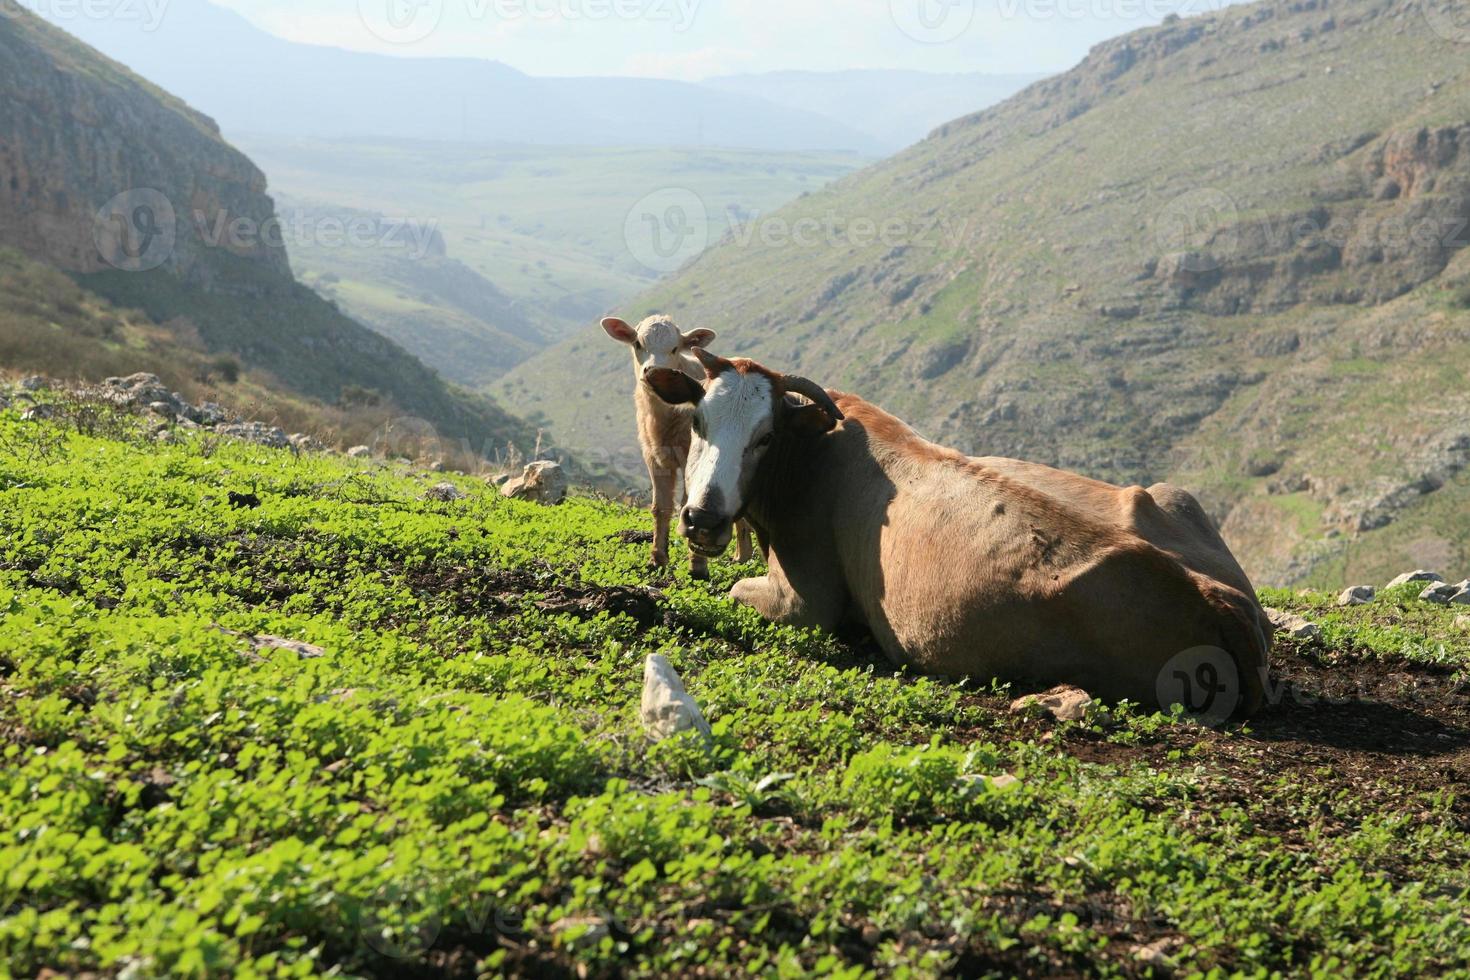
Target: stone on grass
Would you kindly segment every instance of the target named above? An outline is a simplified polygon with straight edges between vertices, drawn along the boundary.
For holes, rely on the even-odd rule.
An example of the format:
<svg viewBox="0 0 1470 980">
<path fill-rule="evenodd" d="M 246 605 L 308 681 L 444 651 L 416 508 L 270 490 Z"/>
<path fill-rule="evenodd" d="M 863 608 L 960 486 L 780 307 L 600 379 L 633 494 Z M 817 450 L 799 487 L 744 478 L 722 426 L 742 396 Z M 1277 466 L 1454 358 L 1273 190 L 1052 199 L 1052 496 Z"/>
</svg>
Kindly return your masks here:
<svg viewBox="0 0 1470 980">
<path fill-rule="evenodd" d="M 1456 628 L 1464 630 L 1470 631 L 1470 614 L 1463 614 L 1456 617 L 1454 624 Z"/>
<path fill-rule="evenodd" d="M 351 458 L 369 458 L 372 454 L 371 449 L 365 445 L 353 446 L 347 450 L 346 455 Z"/>
<path fill-rule="evenodd" d="M 565 499 L 567 486 L 565 474 L 559 463 L 548 461 L 537 461 L 526 466 L 522 475 L 505 483 L 501 489 L 502 495 L 508 498 L 531 501 L 549 506 L 558 504 Z"/>
<path fill-rule="evenodd" d="M 300 659 L 314 659 L 326 656 L 327 651 L 323 648 L 303 642 L 266 634 L 252 635 L 216 626 L 215 629 L 224 634 L 242 638 L 251 648 L 247 651 L 242 651 L 242 656 L 253 662 L 262 662 L 274 651 L 282 650 L 296 654 Z"/>
<path fill-rule="evenodd" d="M 1403 573 L 1389 582 L 1385 588 L 1389 589 L 1412 582 L 1435 582 L 1442 581 L 1442 577 L 1437 573 L 1426 570 L 1420 569 L 1412 572 Z"/>
<path fill-rule="evenodd" d="M 1079 721 L 1085 717 L 1088 707 L 1093 703 L 1090 695 L 1084 690 L 1068 685 L 1060 685 L 1040 694 L 1028 695 L 1013 701 L 1010 707 L 1010 713 L 1019 713 L 1031 710 L 1045 711 L 1058 721 Z"/>
<path fill-rule="evenodd" d="M 1441 605 L 1449 605 L 1452 597 L 1456 595 L 1462 588 L 1458 585 L 1441 582 L 1436 582 L 1431 584 L 1421 592 L 1419 598 L 1425 601 Z"/>
<path fill-rule="evenodd" d="M 1367 604 L 1375 600 L 1377 589 L 1371 586 L 1354 586 L 1345 590 L 1339 595 L 1337 603 L 1340 606 L 1354 606 Z"/>
<path fill-rule="evenodd" d="M 1453 605 L 1463 605 L 1470 606 L 1470 586 L 1464 586 L 1457 593 L 1451 596 L 1449 602 Z"/>
<path fill-rule="evenodd" d="M 288 436 L 288 441 L 298 452 L 321 451 L 326 447 L 312 435 L 305 433 L 295 433 Z"/>
<path fill-rule="evenodd" d="M 23 421 L 36 421 L 54 418 L 56 413 L 54 406 L 47 404 L 37 404 L 23 411 L 20 416 Z"/>
<path fill-rule="evenodd" d="M 454 502 L 465 498 L 466 494 L 453 483 L 446 481 L 435 484 L 424 493 L 425 499 L 442 502 Z"/>
<path fill-rule="evenodd" d="M 1264 608 L 1277 633 L 1296 639 L 1306 641 L 1315 641 L 1321 639 L 1321 630 L 1319 626 L 1301 616 L 1270 607 Z"/>
<path fill-rule="evenodd" d="M 646 659 L 644 667 L 644 685 L 642 695 L 640 717 L 645 730 L 655 741 L 661 741 L 682 732 L 692 730 L 701 733 L 707 741 L 711 736 L 711 729 L 698 705 L 686 691 L 680 678 L 666 657 L 654 653 Z"/>
<path fill-rule="evenodd" d="M 214 430 L 220 436 L 278 449 L 288 449 L 292 447 L 287 435 L 281 428 L 267 425 L 258 421 L 222 424 Z"/>
</svg>

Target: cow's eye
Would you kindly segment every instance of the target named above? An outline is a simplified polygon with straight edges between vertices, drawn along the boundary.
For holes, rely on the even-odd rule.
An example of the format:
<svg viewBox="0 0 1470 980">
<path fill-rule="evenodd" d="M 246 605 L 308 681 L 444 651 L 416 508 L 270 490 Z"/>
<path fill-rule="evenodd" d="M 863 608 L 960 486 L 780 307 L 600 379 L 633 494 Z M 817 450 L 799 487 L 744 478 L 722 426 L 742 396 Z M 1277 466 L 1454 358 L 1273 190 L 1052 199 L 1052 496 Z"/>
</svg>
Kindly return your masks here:
<svg viewBox="0 0 1470 980">
<path fill-rule="evenodd" d="M 643 346 L 640 341 L 635 340 L 633 344 L 634 350 L 639 351 L 643 351 Z"/>
<path fill-rule="evenodd" d="M 769 445 L 773 438 L 774 432 L 768 432 L 755 442 L 755 448 L 763 448 Z"/>
</svg>

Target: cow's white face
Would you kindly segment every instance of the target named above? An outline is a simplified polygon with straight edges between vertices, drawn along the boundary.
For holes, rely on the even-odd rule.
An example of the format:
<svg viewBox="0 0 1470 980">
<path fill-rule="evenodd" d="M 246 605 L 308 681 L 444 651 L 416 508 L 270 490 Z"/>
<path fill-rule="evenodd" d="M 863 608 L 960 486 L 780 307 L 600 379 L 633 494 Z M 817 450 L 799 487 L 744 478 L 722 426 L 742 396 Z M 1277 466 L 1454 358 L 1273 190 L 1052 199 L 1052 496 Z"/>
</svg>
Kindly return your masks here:
<svg viewBox="0 0 1470 980">
<path fill-rule="evenodd" d="M 747 508 L 760 464 L 778 435 L 800 432 L 825 434 L 845 418 L 828 391 L 806 378 L 778 374 L 745 359 L 725 360 L 696 347 L 692 352 L 706 373 L 703 384 L 678 371 L 655 369 L 646 379 L 651 389 L 668 404 L 694 406 L 690 458 L 685 472 L 688 504 L 681 513 L 681 530 L 694 552 L 715 558 L 729 546 L 734 521 Z M 801 395 L 809 404 L 792 401 L 787 395 Z"/>
<path fill-rule="evenodd" d="M 640 380 L 645 379 L 651 371 L 662 368 L 681 372 L 693 377 L 702 376 L 702 370 L 689 353 L 692 348 L 705 346 L 715 339 L 715 332 L 705 329 L 695 330 L 686 335 L 681 332 L 672 319 L 666 316 L 651 316 L 634 328 L 619 318 L 609 317 L 602 321 L 603 328 L 611 338 L 628 346 L 632 352 L 635 376 Z"/>
<path fill-rule="evenodd" d="M 733 522 L 745 506 L 750 484 L 774 436 L 776 399 L 772 380 L 762 373 L 725 370 L 708 380 L 695 408 L 689 461 L 686 471 L 687 505 L 681 513 L 680 529 L 695 552 L 715 558 L 729 546 Z"/>
</svg>

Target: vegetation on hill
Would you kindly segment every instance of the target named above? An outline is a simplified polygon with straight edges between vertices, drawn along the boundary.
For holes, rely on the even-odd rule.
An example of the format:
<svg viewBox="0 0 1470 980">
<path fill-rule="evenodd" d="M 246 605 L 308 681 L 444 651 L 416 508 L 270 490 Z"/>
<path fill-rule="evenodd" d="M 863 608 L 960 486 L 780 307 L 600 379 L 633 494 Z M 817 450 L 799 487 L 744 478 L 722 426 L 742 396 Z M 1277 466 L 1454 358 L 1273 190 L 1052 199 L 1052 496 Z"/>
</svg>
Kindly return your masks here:
<svg viewBox="0 0 1470 980">
<path fill-rule="evenodd" d="M 155 281 L 152 288 L 126 275 L 113 281 L 122 302 L 117 305 L 80 285 L 63 272 L 26 258 L 15 250 L 0 249 L 0 372 L 91 382 L 147 371 L 192 403 L 216 402 L 287 431 L 308 433 L 327 443 L 345 447 L 367 443 L 383 451 L 408 451 L 407 430 L 445 461 L 473 469 L 481 459 L 529 453 L 538 445 L 538 433 L 470 395 L 457 395 L 463 405 L 481 405 L 480 415 L 432 399 L 446 389 L 423 368 L 418 368 L 432 382 L 422 388 L 427 398 L 414 398 L 413 375 L 380 381 L 369 371 L 351 374 L 353 359 L 362 356 L 361 345 L 342 344 L 341 364 L 349 373 L 366 383 L 355 386 L 338 378 L 309 372 L 323 371 L 321 358 L 272 356 L 289 350 L 304 317 L 325 310 L 325 304 L 305 290 L 282 338 L 269 343 L 252 329 L 240 330 L 239 306 L 227 298 L 209 298 L 174 285 L 168 278 Z M 260 348 L 238 348 L 233 338 L 252 335 Z M 437 429 L 425 420 L 439 418 Z"/>
<path fill-rule="evenodd" d="M 191 434 L 161 446 L 138 419 L 101 404 L 63 403 L 55 422 L 22 422 L 16 406 L 0 411 L 0 963 L 11 974 L 467 976 L 515 971 L 533 975 L 805 974 L 1470 976 L 1470 628 L 1400 588 L 1361 608 L 1337 609 L 1326 595 L 1270 593 L 1266 600 L 1319 619 L 1324 642 L 1283 641 L 1267 712 L 1250 724 L 1217 731 L 1120 706 L 1062 725 L 1007 709 L 1012 691 L 893 672 L 866 643 L 772 627 L 723 598 L 741 568 L 718 561 L 713 584 L 646 569 L 646 514 L 585 496 L 553 509 L 504 499 L 479 481 L 455 478 L 464 500 L 427 500 L 430 477 L 390 464 L 270 450 Z M 647 743 L 637 724 L 642 659 L 655 651 L 670 658 L 713 723 L 713 742 Z"/>
<path fill-rule="evenodd" d="M 1200 492 L 1257 579 L 1277 583 L 1382 573 L 1425 557 L 1470 567 L 1470 534 L 1463 519 L 1444 524 L 1440 495 L 1463 494 L 1470 442 L 1470 315 L 1461 300 L 1470 276 L 1470 59 L 1440 0 L 1270 0 L 1164 24 L 1101 44 L 1073 71 L 1036 84 L 991 110 L 950 123 L 913 148 L 752 222 L 619 313 L 671 312 L 683 326 L 717 329 L 720 353 L 743 353 L 871 398 L 939 440 L 974 453 L 1024 456 L 1120 482 L 1174 479 Z M 494 389 L 503 402 L 543 416 L 564 445 L 630 447 L 633 434 L 620 354 L 589 326 L 585 336 L 523 364 Z"/>
</svg>

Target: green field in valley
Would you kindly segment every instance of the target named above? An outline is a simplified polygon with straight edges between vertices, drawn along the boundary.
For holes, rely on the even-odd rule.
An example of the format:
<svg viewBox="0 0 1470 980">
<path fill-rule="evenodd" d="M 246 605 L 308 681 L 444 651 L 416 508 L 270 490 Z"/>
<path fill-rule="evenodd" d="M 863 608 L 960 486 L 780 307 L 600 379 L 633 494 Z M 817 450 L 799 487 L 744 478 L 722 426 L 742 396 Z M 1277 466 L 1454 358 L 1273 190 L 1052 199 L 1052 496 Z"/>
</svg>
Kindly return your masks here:
<svg viewBox="0 0 1470 980">
<path fill-rule="evenodd" d="M 1275 704 L 1248 725 L 1216 730 L 1118 705 L 1067 724 L 1008 708 L 1017 691 L 896 673 L 863 642 L 772 627 L 724 597 L 744 568 L 717 561 L 712 584 L 645 568 L 647 514 L 586 495 L 553 509 L 504 499 L 477 477 L 420 473 L 405 464 L 272 450 L 188 432 L 160 445 L 144 418 L 39 390 L 34 398 L 60 404 L 52 421 L 22 421 L 23 396 L 0 388 L 12 406 L 0 411 L 0 973 L 140 976 L 656 976 L 675 975 L 1470 976 L 1470 628 L 1402 588 L 1351 610 L 1320 594 L 1272 593 L 1265 598 L 1317 620 L 1322 642 L 1284 640 L 1276 655 Z M 648 742 L 638 721 L 643 659 L 665 653 L 713 723 L 713 741 Z M 425 499 L 426 488 L 447 477 L 466 495 L 449 503 Z M 314 646 L 274 649 L 266 635 Z"/>
<path fill-rule="evenodd" d="M 266 172 L 280 208 L 294 267 L 304 280 L 341 303 L 345 311 L 391 336 L 455 381 L 485 383 L 536 350 L 583 328 L 723 236 L 732 221 L 767 212 L 862 166 L 865 158 L 843 153 L 782 153 L 714 148 L 496 146 L 398 141 L 298 140 L 247 134 L 236 141 Z M 323 230 L 322 217 L 375 214 L 439 231 L 449 255 L 483 278 L 478 290 L 497 294 L 489 305 L 513 306 L 513 312 L 465 310 L 466 286 L 449 292 L 426 269 L 435 258 L 406 260 L 414 248 L 385 247 L 375 235 L 352 245 Z M 501 333 L 529 324 L 531 344 L 507 343 Z M 478 333 L 488 350 L 476 353 L 471 342 Z M 657 244 L 646 214 L 662 229 Z"/>
</svg>

